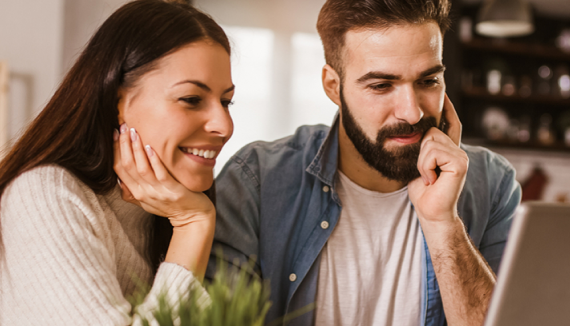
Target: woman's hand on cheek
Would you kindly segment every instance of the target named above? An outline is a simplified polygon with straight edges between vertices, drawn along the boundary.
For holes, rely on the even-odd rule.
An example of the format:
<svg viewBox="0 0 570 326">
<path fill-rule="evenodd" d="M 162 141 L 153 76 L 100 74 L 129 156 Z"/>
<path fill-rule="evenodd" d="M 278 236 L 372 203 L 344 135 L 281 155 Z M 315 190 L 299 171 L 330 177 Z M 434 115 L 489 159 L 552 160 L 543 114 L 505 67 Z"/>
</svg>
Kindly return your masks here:
<svg viewBox="0 0 570 326">
<path fill-rule="evenodd" d="M 148 212 L 157 215 L 167 217 L 175 228 L 180 228 L 195 222 L 215 222 L 215 209 L 212 203 L 206 195 L 190 191 L 172 177 L 152 148 L 148 145 L 144 146 L 135 129 L 128 129 L 127 124 L 122 124 L 120 132 L 115 132 L 114 141 L 115 156 L 114 163 L 114 169 L 120 179 L 120 183 L 123 199 L 140 206 Z"/>
</svg>

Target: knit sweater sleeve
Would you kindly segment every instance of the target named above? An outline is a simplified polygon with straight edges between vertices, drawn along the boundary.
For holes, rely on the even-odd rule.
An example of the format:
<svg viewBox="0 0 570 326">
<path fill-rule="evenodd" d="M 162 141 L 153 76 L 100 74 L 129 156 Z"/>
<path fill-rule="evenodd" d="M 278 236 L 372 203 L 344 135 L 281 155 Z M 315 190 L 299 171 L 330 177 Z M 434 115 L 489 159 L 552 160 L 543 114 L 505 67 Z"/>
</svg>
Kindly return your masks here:
<svg viewBox="0 0 570 326">
<path fill-rule="evenodd" d="M 59 167 L 45 166 L 22 174 L 7 188 L 2 197 L 0 214 L 2 239 L 4 247 L 4 258 L 0 265 L 0 325 L 128 325 L 132 323 L 131 313 L 132 307 L 123 295 L 117 276 L 117 267 L 113 241 L 105 213 L 90 190 L 67 171 Z M 191 272 L 175 264 L 163 263 L 159 269 L 150 292 L 141 306 L 136 308 L 152 319 L 152 312 L 157 304 L 156 296 L 160 293 L 167 293 L 167 301 L 174 302 L 181 292 L 191 286 L 199 287 L 207 301 L 207 294 Z"/>
</svg>

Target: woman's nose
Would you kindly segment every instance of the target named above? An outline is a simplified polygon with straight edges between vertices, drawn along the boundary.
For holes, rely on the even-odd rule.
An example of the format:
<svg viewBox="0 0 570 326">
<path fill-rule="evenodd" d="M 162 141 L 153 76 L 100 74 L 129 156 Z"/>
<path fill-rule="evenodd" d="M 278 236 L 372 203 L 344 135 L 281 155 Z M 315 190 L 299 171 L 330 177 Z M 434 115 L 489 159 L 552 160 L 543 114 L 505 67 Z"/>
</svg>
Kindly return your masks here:
<svg viewBox="0 0 570 326">
<path fill-rule="evenodd" d="M 228 108 L 220 103 L 211 106 L 208 112 L 207 119 L 205 125 L 205 130 L 209 133 L 217 134 L 218 136 L 223 137 L 225 142 L 230 138 L 233 132 L 233 121 L 230 115 Z"/>
</svg>

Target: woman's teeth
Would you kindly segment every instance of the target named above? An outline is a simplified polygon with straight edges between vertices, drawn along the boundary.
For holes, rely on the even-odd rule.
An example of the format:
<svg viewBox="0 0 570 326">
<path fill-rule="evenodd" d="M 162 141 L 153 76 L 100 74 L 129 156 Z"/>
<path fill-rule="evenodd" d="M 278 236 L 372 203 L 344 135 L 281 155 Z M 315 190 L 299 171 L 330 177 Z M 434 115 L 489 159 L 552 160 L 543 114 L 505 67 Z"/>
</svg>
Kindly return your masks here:
<svg viewBox="0 0 570 326">
<path fill-rule="evenodd" d="M 181 148 L 182 151 L 186 153 L 192 154 L 198 156 L 208 159 L 212 159 L 216 156 L 217 152 L 213 150 L 207 150 L 192 148 Z"/>
</svg>

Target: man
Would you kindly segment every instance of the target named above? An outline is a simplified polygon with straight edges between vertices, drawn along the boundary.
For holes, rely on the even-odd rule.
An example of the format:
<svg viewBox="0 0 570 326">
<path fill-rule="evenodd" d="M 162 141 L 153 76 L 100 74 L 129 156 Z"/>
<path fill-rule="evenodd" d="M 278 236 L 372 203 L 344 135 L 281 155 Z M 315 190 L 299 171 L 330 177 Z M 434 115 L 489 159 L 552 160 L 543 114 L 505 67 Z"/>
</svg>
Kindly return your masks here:
<svg viewBox="0 0 570 326">
<path fill-rule="evenodd" d="M 323 68 L 322 81 L 327 96 L 340 107 L 340 111 L 331 128 L 323 126 L 302 126 L 294 135 L 271 143 L 259 142 L 248 145 L 237 153 L 224 168 L 217 179 L 217 221 L 215 246 L 221 246 L 228 262 L 244 262 L 251 256 L 257 257 L 256 272 L 270 281 L 272 306 L 267 317 L 268 322 L 316 302 L 316 308 L 294 319 L 292 325 L 445 325 L 482 325 L 512 217 L 520 200 L 521 193 L 512 168 L 505 159 L 484 149 L 460 144 L 461 126 L 452 104 L 445 94 L 442 59 L 442 37 L 448 25 L 448 0 L 328 0 L 320 12 L 317 27 L 324 46 L 327 65 Z M 216 266 L 209 265 L 210 276 Z"/>
</svg>

